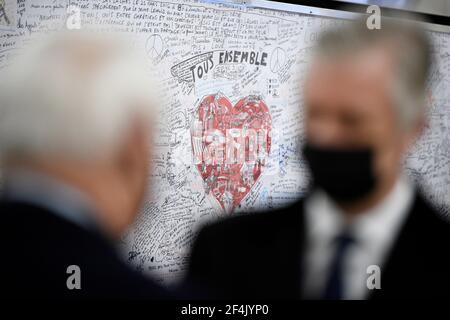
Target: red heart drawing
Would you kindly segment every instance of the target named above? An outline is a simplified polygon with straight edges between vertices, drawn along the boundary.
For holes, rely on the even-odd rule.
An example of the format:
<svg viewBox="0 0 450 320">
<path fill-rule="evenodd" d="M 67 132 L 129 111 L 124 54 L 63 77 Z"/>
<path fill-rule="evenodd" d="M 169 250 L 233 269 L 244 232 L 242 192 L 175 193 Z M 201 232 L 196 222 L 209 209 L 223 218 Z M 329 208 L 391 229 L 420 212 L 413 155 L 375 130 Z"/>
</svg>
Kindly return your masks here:
<svg viewBox="0 0 450 320">
<path fill-rule="evenodd" d="M 260 176 L 264 169 L 271 146 L 271 135 L 272 123 L 269 109 L 261 98 L 257 96 L 250 96 L 240 99 L 234 107 L 224 94 L 219 93 L 203 97 L 196 111 L 192 125 L 191 138 L 194 161 L 204 182 L 205 191 L 216 199 L 225 212 L 231 213 L 234 209 L 249 192 Z"/>
</svg>

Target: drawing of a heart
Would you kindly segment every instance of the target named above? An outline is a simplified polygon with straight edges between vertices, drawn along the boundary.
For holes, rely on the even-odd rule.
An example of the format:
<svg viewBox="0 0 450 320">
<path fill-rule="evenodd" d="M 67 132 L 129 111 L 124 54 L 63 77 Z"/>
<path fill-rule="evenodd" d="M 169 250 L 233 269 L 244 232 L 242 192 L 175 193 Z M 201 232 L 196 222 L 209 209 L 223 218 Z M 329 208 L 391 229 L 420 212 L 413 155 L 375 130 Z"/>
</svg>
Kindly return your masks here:
<svg viewBox="0 0 450 320">
<path fill-rule="evenodd" d="M 270 112 L 263 100 L 258 96 L 248 96 L 241 99 L 233 106 L 229 100 L 221 92 L 203 97 L 194 115 L 191 130 L 191 138 L 194 162 L 203 180 L 206 193 L 214 197 L 225 212 L 231 213 L 234 209 L 249 192 L 260 176 L 265 166 L 271 147 L 271 134 L 272 124 Z"/>
</svg>

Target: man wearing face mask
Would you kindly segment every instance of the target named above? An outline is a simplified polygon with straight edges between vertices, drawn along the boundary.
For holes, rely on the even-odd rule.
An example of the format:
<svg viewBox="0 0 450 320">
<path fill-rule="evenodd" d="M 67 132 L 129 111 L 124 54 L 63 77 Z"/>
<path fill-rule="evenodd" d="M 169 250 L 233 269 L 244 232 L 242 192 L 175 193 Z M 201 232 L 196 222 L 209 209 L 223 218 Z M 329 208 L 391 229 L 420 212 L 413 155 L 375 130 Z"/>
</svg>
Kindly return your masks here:
<svg viewBox="0 0 450 320">
<path fill-rule="evenodd" d="M 450 226 L 427 202 L 402 173 L 402 159 L 421 132 L 425 122 L 426 80 L 431 62 L 430 47 L 426 34 L 415 25 L 383 22 L 381 30 L 368 30 L 363 21 L 350 23 L 340 29 L 326 32 L 320 38 L 306 80 L 304 93 L 306 142 L 303 148 L 303 155 L 311 170 L 312 182 L 309 194 L 304 199 L 282 210 L 233 218 L 206 228 L 200 232 L 192 253 L 190 269 L 187 280 L 209 289 L 209 293 L 221 298 L 292 298 L 315 299 L 369 299 L 450 297 L 450 264 L 447 252 L 450 245 Z"/>
</svg>

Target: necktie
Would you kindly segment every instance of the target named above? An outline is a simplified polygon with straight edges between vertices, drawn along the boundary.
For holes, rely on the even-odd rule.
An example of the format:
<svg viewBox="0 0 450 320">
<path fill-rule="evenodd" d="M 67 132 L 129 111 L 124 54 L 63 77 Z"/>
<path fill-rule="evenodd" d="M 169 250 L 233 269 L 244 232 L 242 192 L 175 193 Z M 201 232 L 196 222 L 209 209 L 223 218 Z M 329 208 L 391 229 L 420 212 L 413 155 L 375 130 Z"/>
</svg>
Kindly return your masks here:
<svg viewBox="0 0 450 320">
<path fill-rule="evenodd" d="M 348 231 L 344 231 L 343 233 L 336 238 L 336 250 L 330 265 L 327 282 L 326 283 L 323 298 L 325 300 L 341 300 L 343 297 L 343 264 L 346 253 L 351 244 L 355 242 L 354 238 L 351 235 Z"/>
</svg>

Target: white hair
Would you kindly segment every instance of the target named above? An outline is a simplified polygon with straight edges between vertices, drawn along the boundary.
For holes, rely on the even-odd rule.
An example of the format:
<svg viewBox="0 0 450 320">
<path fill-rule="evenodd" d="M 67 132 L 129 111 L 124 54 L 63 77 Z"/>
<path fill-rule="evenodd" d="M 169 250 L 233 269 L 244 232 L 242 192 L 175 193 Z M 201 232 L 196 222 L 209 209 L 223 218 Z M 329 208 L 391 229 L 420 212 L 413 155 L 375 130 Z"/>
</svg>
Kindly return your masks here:
<svg viewBox="0 0 450 320">
<path fill-rule="evenodd" d="M 120 147 L 133 121 L 138 118 L 150 122 L 156 102 L 153 83 L 145 71 L 145 65 L 138 55 L 133 54 L 126 42 L 116 36 L 89 33 L 78 31 L 65 31 L 49 37 L 39 38 L 39 43 L 34 45 L 12 63 L 7 70 L 3 70 L 0 88 L 0 156 L 4 158 L 12 156 L 29 158 L 47 156 L 62 156 L 80 159 L 96 159 L 112 153 Z"/>
<path fill-rule="evenodd" d="M 423 29 L 416 23 L 410 21 L 397 19 L 383 19 L 380 30 L 369 30 L 364 19 L 346 23 L 342 27 L 324 32 L 321 36 L 316 47 L 317 57 L 322 58 L 335 59 L 339 56 L 349 56 L 357 54 L 366 49 L 378 46 L 384 46 L 389 53 L 394 57 L 393 78 L 389 86 L 393 104 L 397 117 L 399 126 L 406 129 L 411 128 L 424 114 L 427 95 L 427 79 L 432 62 L 431 49 L 431 41 Z"/>
</svg>

